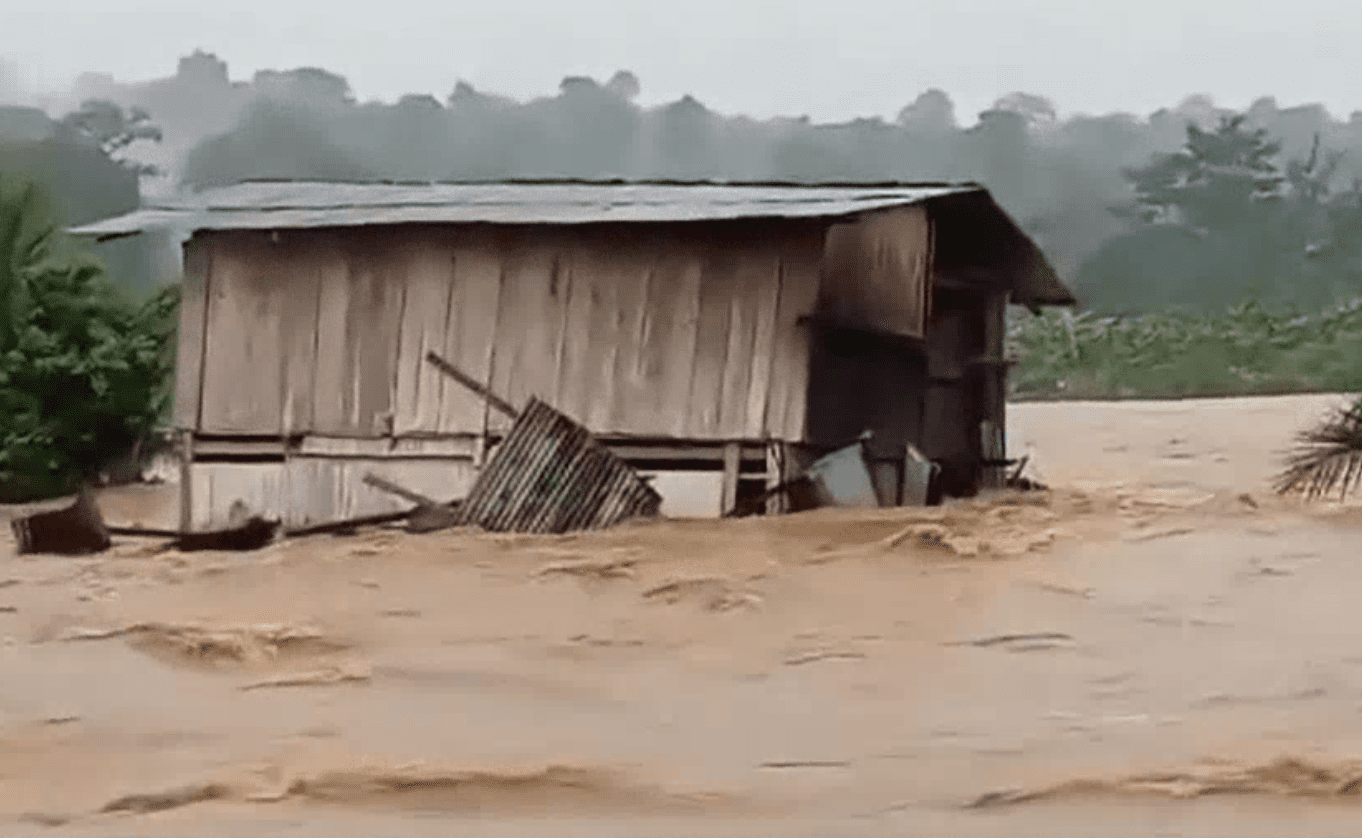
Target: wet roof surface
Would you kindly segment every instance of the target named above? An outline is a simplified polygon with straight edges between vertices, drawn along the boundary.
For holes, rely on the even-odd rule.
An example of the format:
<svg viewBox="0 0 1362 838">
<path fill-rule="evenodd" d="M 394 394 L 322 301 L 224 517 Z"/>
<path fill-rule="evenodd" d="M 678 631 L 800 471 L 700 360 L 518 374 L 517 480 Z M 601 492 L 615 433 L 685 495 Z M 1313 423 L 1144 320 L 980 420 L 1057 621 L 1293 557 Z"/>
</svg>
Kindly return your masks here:
<svg viewBox="0 0 1362 838">
<path fill-rule="evenodd" d="M 852 185 L 617 183 L 555 182 L 431 184 L 348 183 L 281 181 L 245 183 L 203 191 L 168 201 L 152 201 L 136 212 L 71 229 L 74 234 L 101 236 L 123 234 L 164 227 L 187 229 L 266 229 L 424 223 L 573 224 L 609 222 L 670 222 L 764 218 L 803 218 L 836 217 L 983 190 L 977 184 L 924 184 Z"/>
</svg>

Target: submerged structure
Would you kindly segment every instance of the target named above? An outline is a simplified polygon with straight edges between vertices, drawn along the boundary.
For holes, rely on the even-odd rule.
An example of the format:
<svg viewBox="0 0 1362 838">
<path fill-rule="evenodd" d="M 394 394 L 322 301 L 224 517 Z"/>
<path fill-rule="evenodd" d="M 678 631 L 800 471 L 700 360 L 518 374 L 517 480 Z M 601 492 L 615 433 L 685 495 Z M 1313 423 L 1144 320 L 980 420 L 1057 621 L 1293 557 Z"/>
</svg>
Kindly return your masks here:
<svg viewBox="0 0 1362 838">
<path fill-rule="evenodd" d="M 901 502 L 909 446 L 943 466 L 943 486 L 952 494 L 973 492 L 1002 455 L 1008 359 L 1004 357 L 1004 315 L 1009 302 L 1031 308 L 1075 302 L 1037 247 L 977 184 L 820 185 L 700 183 L 532 182 L 469 184 L 250 182 L 207 191 L 71 231 L 103 239 L 166 227 L 186 234 L 174 421 L 182 436 L 182 529 L 221 527 L 234 501 L 295 527 L 392 511 L 401 501 L 363 481 L 369 472 L 433 497 L 461 498 L 514 420 L 426 360 L 432 351 L 519 411 L 537 401 L 576 421 L 619 458 L 650 478 L 669 514 L 720 514 L 865 435 L 874 491 L 883 505 Z M 784 500 L 773 494 L 766 509 L 780 512 Z"/>
</svg>

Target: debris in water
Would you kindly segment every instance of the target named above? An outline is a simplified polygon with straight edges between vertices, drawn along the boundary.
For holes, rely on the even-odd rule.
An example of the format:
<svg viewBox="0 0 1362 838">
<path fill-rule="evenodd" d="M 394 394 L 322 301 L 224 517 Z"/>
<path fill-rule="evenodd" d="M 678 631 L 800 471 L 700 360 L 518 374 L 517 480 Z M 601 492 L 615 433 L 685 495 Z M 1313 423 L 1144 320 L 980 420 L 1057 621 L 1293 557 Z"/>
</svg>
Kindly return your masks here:
<svg viewBox="0 0 1362 838">
<path fill-rule="evenodd" d="M 63 508 L 13 519 L 10 523 L 17 545 L 18 555 L 45 554 L 72 556 L 88 555 L 102 552 L 111 546 L 110 532 L 105 524 L 91 492 L 84 487 L 71 505 Z"/>
<path fill-rule="evenodd" d="M 248 552 L 262 549 L 275 541 L 280 531 L 281 522 L 277 520 L 269 520 L 259 516 L 252 516 L 238 526 L 223 530 L 195 533 L 180 533 L 173 543 L 172 548 L 184 552 L 223 551 Z"/>
<path fill-rule="evenodd" d="M 1042 590 L 1053 593 L 1080 597 L 1084 599 L 1091 599 L 1097 591 L 1092 587 L 1052 579 L 1038 578 L 1027 580 L 1034 586 Z"/>
<path fill-rule="evenodd" d="M 1122 540 L 1135 543 L 1180 536 L 1196 532 L 1195 527 L 1185 526 L 1179 526 L 1125 535 Z"/>
<path fill-rule="evenodd" d="M 699 576 L 671 579 L 642 593 L 643 599 L 659 599 L 668 604 L 675 604 L 688 599 L 698 599 L 707 610 L 723 612 L 741 607 L 753 607 L 760 604 L 762 598 L 757 594 L 734 585 L 731 580 L 718 576 Z"/>
<path fill-rule="evenodd" d="M 135 627 L 127 627 L 108 629 L 94 629 L 78 627 L 67 630 L 58 639 L 65 642 L 74 641 L 97 640 L 111 639 L 124 636 L 132 632 Z"/>
<path fill-rule="evenodd" d="M 303 649 L 320 653 L 333 652 L 345 649 L 345 645 L 326 638 L 320 630 L 311 627 L 286 624 L 265 624 L 213 627 L 156 623 L 141 623 L 119 628 L 105 629 L 72 628 L 58 638 L 63 641 L 91 641 L 125 637 L 133 638 L 151 648 L 172 652 L 184 659 L 198 661 L 227 661 L 245 663 L 257 663 L 276 659 L 286 649 Z"/>
<path fill-rule="evenodd" d="M 867 657 L 864 653 L 853 651 L 817 651 L 803 654 L 788 658 L 783 662 L 789 666 L 796 666 L 828 660 L 858 660 Z"/>
<path fill-rule="evenodd" d="M 1324 798 L 1356 795 L 1362 786 L 1362 762 L 1352 760 L 1332 765 L 1291 757 L 1283 757 L 1267 763 L 1247 766 L 1228 761 L 1206 762 L 1189 770 L 1145 773 L 1107 779 L 1079 779 L 1033 789 L 1011 789 L 985 793 L 966 804 L 966 808 L 983 808 L 1012 805 L 1061 797 L 1098 795 L 1159 796 L 1180 799 L 1190 799 L 1213 794 L 1255 794 L 1279 796 Z"/>
<path fill-rule="evenodd" d="M 281 531 L 280 521 L 252 516 L 226 529 L 198 532 L 183 532 L 172 530 L 137 527 L 111 526 L 107 528 L 112 535 L 168 539 L 168 543 L 159 547 L 137 551 L 131 555 L 151 556 L 176 550 L 183 552 L 205 552 L 209 551 L 244 552 L 259 550 L 275 542 Z"/>
<path fill-rule="evenodd" d="M 1345 407 L 1336 407 L 1315 426 L 1299 433 L 1296 438 L 1294 448 L 1286 458 L 1283 470 L 1275 477 L 1274 488 L 1279 495 L 1298 494 L 1309 500 L 1316 500 L 1337 491 L 1339 500 L 1343 501 L 1362 479 L 1362 398 Z"/>
<path fill-rule="evenodd" d="M 407 518 L 405 528 L 409 533 L 418 534 L 430 533 L 459 526 L 462 520 L 459 508 L 460 500 L 442 503 L 401 486 L 372 473 L 367 473 L 363 479 L 364 483 L 385 492 L 398 496 L 416 505 Z"/>
<path fill-rule="evenodd" d="M 53 828 L 67 825 L 71 822 L 72 817 L 65 815 L 61 815 L 46 813 L 26 813 L 20 816 L 18 820 L 22 823 L 29 823 L 46 827 Z"/>
<path fill-rule="evenodd" d="M 533 572 L 532 578 L 539 579 L 558 574 L 591 577 L 602 579 L 619 578 L 633 578 L 634 568 L 638 561 L 637 556 L 631 553 L 603 558 L 590 557 L 570 558 L 546 563 Z"/>
<path fill-rule="evenodd" d="M 580 634 L 567 638 L 568 642 L 571 643 L 595 647 L 641 647 L 646 645 L 645 641 L 637 639 L 598 638 L 585 634 Z"/>
<path fill-rule="evenodd" d="M 994 636 L 971 640 L 950 642 L 944 645 L 955 646 L 970 646 L 982 648 L 987 648 L 1000 645 L 1013 646 L 1017 644 L 1028 644 L 1025 648 L 1041 648 L 1033 644 L 1046 644 L 1053 646 L 1074 641 L 1071 635 L 1059 632 L 1040 632 L 1036 633 L 1008 634 Z"/>
<path fill-rule="evenodd" d="M 159 793 L 129 795 L 112 801 L 101 809 L 100 813 L 123 813 L 146 814 L 164 811 L 198 803 L 220 799 L 226 797 L 229 791 L 226 786 L 218 784 L 187 786 Z"/>
<path fill-rule="evenodd" d="M 1185 510 L 1204 505 L 1214 500 L 1217 495 L 1213 493 L 1188 496 L 1185 492 L 1151 491 L 1134 494 L 1128 491 L 1117 492 L 1119 510 L 1130 511 L 1140 507 L 1169 510 Z"/>
<path fill-rule="evenodd" d="M 1255 575 L 1278 577 L 1287 577 L 1293 575 L 1292 571 L 1269 565 L 1264 565 L 1260 558 L 1254 557 L 1249 560 L 1250 565 L 1253 569 Z"/>
<path fill-rule="evenodd" d="M 243 691 L 248 691 L 265 688 L 271 688 L 305 686 L 320 686 L 369 681 L 372 677 L 372 669 L 365 664 L 355 663 L 299 673 L 276 676 L 247 684 L 239 688 Z"/>
<path fill-rule="evenodd" d="M 320 803 L 349 803 L 386 800 L 397 804 L 406 797 L 422 808 L 438 801 L 441 809 L 485 812 L 507 806 L 523 813 L 525 806 L 543 804 L 550 813 L 569 796 L 574 807 L 655 811 L 660 807 L 689 811 L 706 811 L 733 801 L 723 794 L 671 793 L 661 789 L 627 782 L 622 772 L 593 767 L 559 764 L 498 768 L 459 768 L 415 762 L 391 764 L 372 758 L 351 756 L 337 761 L 343 768 L 259 766 L 247 771 L 234 771 L 219 781 L 183 787 L 160 793 L 125 795 L 101 808 L 101 812 L 148 814 L 218 799 L 270 804 L 295 799 Z"/>
</svg>

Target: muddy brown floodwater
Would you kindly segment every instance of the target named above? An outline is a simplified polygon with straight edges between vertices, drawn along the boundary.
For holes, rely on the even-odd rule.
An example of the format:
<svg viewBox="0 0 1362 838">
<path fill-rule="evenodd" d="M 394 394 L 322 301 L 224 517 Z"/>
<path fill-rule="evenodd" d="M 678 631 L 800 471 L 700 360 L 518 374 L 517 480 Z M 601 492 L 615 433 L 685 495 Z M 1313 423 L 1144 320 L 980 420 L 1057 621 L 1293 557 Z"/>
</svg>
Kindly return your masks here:
<svg viewBox="0 0 1362 838">
<path fill-rule="evenodd" d="M 15 558 L 11 542 L 0 545 L 0 833 L 108 836 L 622 836 L 1301 836 L 1354 834 L 1362 801 L 1362 511 L 1324 503 L 1307 508 L 1271 496 L 1266 483 L 1291 436 L 1341 397 L 1298 397 L 1214 402 L 1022 405 L 1011 408 L 1013 442 L 1031 452 L 1053 492 L 982 499 L 933 510 L 824 511 L 768 520 L 654 522 L 590 536 L 541 538 L 375 531 L 283 543 L 251 555 L 156 553 L 128 540 L 96 559 Z M 163 525 L 172 515 L 173 488 L 132 487 L 101 498 L 110 520 Z"/>
</svg>

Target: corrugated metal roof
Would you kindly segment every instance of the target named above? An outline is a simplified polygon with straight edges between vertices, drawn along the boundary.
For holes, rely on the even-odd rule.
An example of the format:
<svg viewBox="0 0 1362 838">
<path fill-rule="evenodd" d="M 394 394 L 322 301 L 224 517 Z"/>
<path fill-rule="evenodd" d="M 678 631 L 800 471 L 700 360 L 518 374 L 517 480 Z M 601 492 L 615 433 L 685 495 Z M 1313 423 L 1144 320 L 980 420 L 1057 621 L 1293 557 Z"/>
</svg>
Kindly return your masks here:
<svg viewBox="0 0 1362 838">
<path fill-rule="evenodd" d="M 71 229 L 77 235 L 106 236 L 129 234 L 160 227 L 185 230 L 268 229 L 420 223 L 574 224 L 606 222 L 671 222 L 781 217 L 786 218 L 835 217 L 919 202 L 955 194 L 983 191 L 977 184 L 914 184 L 830 185 L 627 182 L 542 182 L 400 184 L 281 181 L 245 183 L 204 191 L 175 200 L 155 202 L 136 212 Z"/>
</svg>

